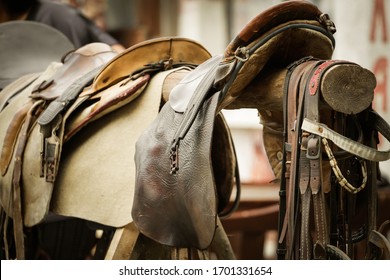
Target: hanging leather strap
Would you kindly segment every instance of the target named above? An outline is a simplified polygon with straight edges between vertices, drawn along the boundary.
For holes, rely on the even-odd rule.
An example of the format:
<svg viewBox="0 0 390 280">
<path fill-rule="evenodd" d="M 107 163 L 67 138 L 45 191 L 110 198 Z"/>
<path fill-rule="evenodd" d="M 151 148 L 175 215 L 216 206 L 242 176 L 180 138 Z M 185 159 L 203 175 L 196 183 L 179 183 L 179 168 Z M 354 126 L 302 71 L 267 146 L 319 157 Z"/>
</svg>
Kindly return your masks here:
<svg viewBox="0 0 390 280">
<path fill-rule="evenodd" d="M 292 80 L 288 86 L 287 107 L 287 126 L 284 130 L 288 133 L 287 138 L 287 145 L 291 147 L 291 153 L 287 153 L 286 164 L 286 186 L 288 186 L 287 193 L 287 209 L 281 234 L 280 233 L 279 242 L 281 242 L 286 234 L 287 252 L 287 258 L 291 259 L 295 249 L 299 249 L 295 245 L 295 233 L 297 226 L 297 217 L 299 204 L 295 192 L 297 191 L 296 187 L 300 183 L 298 182 L 299 158 L 300 154 L 299 149 L 299 130 L 303 115 L 302 116 L 303 111 L 305 84 L 301 81 L 306 80 L 313 66 L 308 66 L 313 63 L 312 58 L 308 57 L 298 61 L 299 65 L 293 65 L 294 69 L 290 79 Z"/>
<path fill-rule="evenodd" d="M 299 129 L 296 133 L 301 136 L 301 147 L 299 176 L 300 180 L 299 187 L 301 194 L 301 233 L 300 256 L 301 259 L 311 259 L 312 255 L 312 246 L 310 230 L 311 210 L 311 200 L 312 196 L 316 197 L 319 192 L 320 186 L 320 172 L 319 168 L 320 162 L 320 154 L 319 145 L 315 145 L 315 140 L 306 132 L 301 132 Z M 322 65 L 320 61 L 314 61 L 308 68 L 303 80 L 301 81 L 302 85 L 302 89 L 300 93 L 303 97 L 303 101 L 304 115 L 317 120 L 319 116 L 318 109 L 319 104 L 318 95 L 309 94 L 312 87 L 311 81 L 313 76 L 318 72 L 318 68 Z M 314 207 L 315 217 L 317 216 L 317 209 Z"/>
<path fill-rule="evenodd" d="M 380 151 L 374 148 L 365 145 L 344 136 L 336 132 L 328 127 L 324 124 L 305 118 L 302 124 L 302 130 L 306 131 L 319 136 L 327 139 L 331 141 L 340 148 L 354 155 L 367 160 L 379 162 L 380 161 L 385 161 L 390 159 L 390 150 Z M 381 117 L 377 113 L 371 112 L 373 119 L 374 130 L 375 129 L 384 136 L 387 141 L 390 141 L 390 127 L 388 123 Z"/>
<path fill-rule="evenodd" d="M 24 233 L 23 222 L 23 214 L 21 192 L 21 184 L 22 164 L 22 160 L 30 129 L 34 119 L 36 111 L 43 103 L 42 101 L 38 101 L 32 106 L 27 115 L 23 125 L 21 129 L 19 139 L 15 153 L 15 161 L 12 179 L 12 183 L 13 211 L 13 216 L 14 234 L 16 250 L 16 258 L 20 260 L 25 259 Z"/>
<path fill-rule="evenodd" d="M 316 236 L 317 237 L 316 244 L 316 248 L 325 248 L 328 243 L 328 237 L 327 222 L 325 208 L 325 200 L 324 193 L 322 188 L 321 159 L 322 150 L 320 137 L 316 135 L 309 135 L 307 142 L 307 150 L 306 157 L 309 162 L 310 178 L 309 184 L 313 200 L 314 220 Z M 306 81 L 307 85 L 305 93 L 305 113 L 307 118 L 317 121 L 320 121 L 319 110 L 319 98 L 320 93 L 316 90 L 313 91 L 313 77 L 317 83 L 320 79 L 324 66 L 332 65 L 332 61 L 326 61 L 318 65 L 317 66 L 310 79 L 311 80 Z M 312 250 L 316 259 L 325 257 L 327 255 L 321 253 L 326 251 L 324 250 L 316 250 Z M 303 135 L 308 132 L 302 132 Z"/>
</svg>

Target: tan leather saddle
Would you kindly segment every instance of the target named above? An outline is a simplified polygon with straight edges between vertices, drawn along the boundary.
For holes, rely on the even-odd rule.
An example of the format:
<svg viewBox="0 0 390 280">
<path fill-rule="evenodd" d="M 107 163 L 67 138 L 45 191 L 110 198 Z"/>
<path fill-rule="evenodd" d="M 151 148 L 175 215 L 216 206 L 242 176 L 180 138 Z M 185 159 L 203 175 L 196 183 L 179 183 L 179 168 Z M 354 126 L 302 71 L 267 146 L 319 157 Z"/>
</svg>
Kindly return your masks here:
<svg viewBox="0 0 390 280">
<path fill-rule="evenodd" d="M 52 61 L 60 61 L 62 56 L 74 48 L 73 44 L 62 33 L 50 26 L 41 23 L 29 21 L 13 21 L 0 24 L 0 59 L 2 62 L 2 66 L 0 70 L 0 90 L 18 78 L 27 74 L 34 73 L 39 73 L 45 70 Z"/>
</svg>

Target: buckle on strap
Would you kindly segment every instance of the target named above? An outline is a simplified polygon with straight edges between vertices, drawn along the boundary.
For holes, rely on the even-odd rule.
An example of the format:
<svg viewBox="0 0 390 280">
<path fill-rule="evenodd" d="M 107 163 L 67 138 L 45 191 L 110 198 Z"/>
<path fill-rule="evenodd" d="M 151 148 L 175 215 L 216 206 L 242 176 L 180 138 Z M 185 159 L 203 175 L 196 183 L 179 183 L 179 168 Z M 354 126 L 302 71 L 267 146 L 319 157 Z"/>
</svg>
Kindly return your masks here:
<svg viewBox="0 0 390 280">
<path fill-rule="evenodd" d="M 313 134 L 317 135 L 323 138 L 331 141 L 340 148 L 356 156 L 367 160 L 374 161 L 384 161 L 390 159 L 390 149 L 385 151 L 380 151 L 376 149 L 370 147 L 357 142 L 338 133 L 331 129 L 325 125 L 305 118 L 302 124 L 302 130 L 306 131 Z M 388 127 L 390 132 L 390 127 L 386 122 L 386 130 Z"/>
</svg>

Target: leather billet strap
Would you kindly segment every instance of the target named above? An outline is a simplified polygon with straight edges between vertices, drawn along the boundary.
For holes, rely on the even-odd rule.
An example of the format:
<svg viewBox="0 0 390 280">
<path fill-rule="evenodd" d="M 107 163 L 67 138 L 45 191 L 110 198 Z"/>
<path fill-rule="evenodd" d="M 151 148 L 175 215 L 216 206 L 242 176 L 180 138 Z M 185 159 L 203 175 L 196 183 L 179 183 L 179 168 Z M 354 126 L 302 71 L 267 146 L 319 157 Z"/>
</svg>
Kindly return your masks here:
<svg viewBox="0 0 390 280">
<path fill-rule="evenodd" d="M 302 78 L 299 92 L 300 96 L 300 102 L 299 107 L 301 108 L 297 116 L 297 126 L 294 132 L 299 141 L 296 146 L 297 152 L 297 158 L 299 166 L 294 172 L 293 176 L 296 177 L 295 185 L 290 185 L 291 188 L 299 187 L 301 202 L 301 209 L 300 216 L 301 220 L 300 255 L 300 259 L 312 259 L 312 243 L 310 232 L 311 208 L 312 198 L 318 195 L 321 186 L 320 171 L 320 146 L 310 134 L 301 131 L 299 125 L 301 123 L 303 116 L 309 117 L 315 119 L 319 119 L 318 107 L 319 105 L 319 94 L 315 95 L 308 94 L 312 88 L 311 79 L 315 74 L 322 61 L 312 61 L 307 63 L 308 64 L 306 72 Z M 318 217 L 317 207 L 314 208 L 315 215 L 316 229 L 318 224 L 324 221 Z M 323 234 L 317 232 L 318 236 Z M 299 144 L 301 148 L 298 150 Z M 295 102 L 293 100 L 289 102 Z"/>
<path fill-rule="evenodd" d="M 321 159 L 322 150 L 320 137 L 313 135 L 309 135 L 307 141 L 307 148 L 304 157 L 308 164 L 309 182 L 310 190 L 313 201 L 314 220 L 316 235 L 316 243 L 314 247 L 323 248 L 329 243 L 328 239 L 325 199 L 323 189 L 323 177 L 321 171 L 322 164 Z M 320 121 L 319 107 L 320 99 L 320 94 L 318 87 L 323 70 L 338 62 L 330 60 L 321 63 L 317 63 L 306 83 L 305 93 L 305 117 L 316 121 Z M 314 256 L 315 259 L 326 258 L 326 254 L 324 254 L 324 250 L 313 250 Z M 310 221 L 310 212 L 309 217 L 305 217 L 305 213 L 302 211 L 302 219 L 308 222 Z M 302 144 L 305 135 L 309 133 L 302 131 Z M 306 235 L 310 235 L 310 231 L 306 231 Z M 306 171 L 300 170 L 301 175 Z M 306 204 L 309 203 L 303 200 L 302 203 Z M 305 195 L 302 199 L 307 199 Z"/>
<path fill-rule="evenodd" d="M 286 212 L 284 216 L 280 216 L 279 221 L 283 224 L 279 224 L 279 243 L 282 248 L 285 241 L 287 258 L 291 259 L 296 249 L 295 246 L 295 229 L 297 226 L 297 216 L 299 211 L 296 207 L 299 200 L 296 196 L 296 191 L 295 186 L 299 185 L 298 169 L 300 154 L 300 138 L 297 136 L 300 135 L 300 124 L 303 118 L 304 106 L 304 93 L 307 87 L 306 83 L 315 66 L 321 62 L 311 57 L 306 57 L 292 64 L 288 67 L 288 71 L 287 78 L 285 85 L 284 108 L 284 135 L 285 139 L 284 150 L 284 155 L 285 169 L 283 181 L 281 184 L 281 192 L 286 188 L 287 201 L 282 203 L 286 205 Z M 282 258 L 282 253 L 279 257 Z"/>
<path fill-rule="evenodd" d="M 16 251 L 16 255 L 17 259 L 25 259 L 24 235 L 23 220 L 22 198 L 21 189 L 22 167 L 22 160 L 24 152 L 30 129 L 34 122 L 34 115 L 36 110 L 39 109 L 43 102 L 39 101 L 33 104 L 27 114 L 27 115 L 20 132 L 20 137 L 16 148 L 15 157 L 15 161 L 14 168 L 12 176 L 12 187 L 13 209 L 13 216 L 14 234 Z"/>
<path fill-rule="evenodd" d="M 37 122 L 41 127 L 42 138 L 41 151 L 41 176 L 46 178 L 46 181 L 53 183 L 58 169 L 59 148 L 60 142 L 57 134 L 62 118 L 61 114 L 65 110 L 75 101 L 81 91 L 89 84 L 90 84 L 95 76 L 100 70 L 102 66 L 98 66 L 72 83 L 61 95 L 51 102 L 39 117 Z"/>
<path fill-rule="evenodd" d="M 358 157 L 371 161 L 379 162 L 380 161 L 385 161 L 390 159 L 390 150 L 380 151 L 374 148 L 369 147 L 351 139 L 344 136 L 336 132 L 328 127 L 324 124 L 313 121 L 305 118 L 302 124 L 302 130 L 303 130 L 327 139 L 331 141 L 340 148 Z M 378 132 L 382 134 L 387 141 L 390 141 L 390 126 L 382 117 L 375 113 L 376 112 L 370 111 L 374 121 L 373 123 L 374 127 Z"/>
</svg>

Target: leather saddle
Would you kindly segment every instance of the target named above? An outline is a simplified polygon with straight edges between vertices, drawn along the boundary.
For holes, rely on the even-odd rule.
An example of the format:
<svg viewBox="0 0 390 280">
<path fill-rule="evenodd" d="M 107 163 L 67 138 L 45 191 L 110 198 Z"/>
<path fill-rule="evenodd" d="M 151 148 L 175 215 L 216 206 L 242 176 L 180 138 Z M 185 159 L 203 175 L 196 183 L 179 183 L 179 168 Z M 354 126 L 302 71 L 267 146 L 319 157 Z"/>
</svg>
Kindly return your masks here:
<svg viewBox="0 0 390 280">
<path fill-rule="evenodd" d="M 2 62 L 2 66 L 0 70 L 0 91 L 6 86 L 18 78 L 31 73 L 39 73 L 45 70 L 52 61 L 59 61 L 63 55 L 75 48 L 73 44 L 60 32 L 52 27 L 41 23 L 29 21 L 12 21 L 0 24 L 0 59 Z"/>
<path fill-rule="evenodd" d="M 222 109 L 234 108 L 234 101 L 245 95 L 245 87 L 261 73 L 272 67 L 284 67 L 303 56 L 312 55 L 326 59 L 330 57 L 333 51 L 334 40 L 332 34 L 334 27 L 331 21 L 312 4 L 305 1 L 288 1 L 263 12 L 252 20 L 229 45 L 223 55 L 211 58 L 199 66 L 172 90 L 169 102 L 165 104 L 157 118 L 145 131 L 137 141 L 136 154 L 137 177 L 134 204 L 132 212 L 135 224 L 142 233 L 160 243 L 178 247 L 193 247 L 201 249 L 207 248 L 212 240 L 216 229 L 217 203 L 213 188 L 214 182 L 212 168 L 210 164 L 210 144 L 213 138 L 212 132 L 214 119 Z"/>
<path fill-rule="evenodd" d="M 169 74 L 178 71 L 189 71 L 211 56 L 199 43 L 188 39 L 175 37 L 154 39 L 134 46 L 119 54 L 113 53 L 108 46 L 100 43 L 85 46 L 65 56 L 62 63 L 52 63 L 36 80 L 13 97 L 0 114 L 1 124 L 0 135 L 2 151 L 1 204 L 9 216 L 14 217 L 12 199 L 12 181 L 15 181 L 15 173 L 20 174 L 20 187 L 23 195 L 22 208 L 24 225 L 30 227 L 44 221 L 49 211 L 59 215 L 76 217 L 115 227 L 121 227 L 133 221 L 130 214 L 133 195 L 134 168 L 133 157 L 134 149 L 132 144 L 143 129 L 157 114 L 162 101 L 161 93 L 164 81 Z M 23 164 L 19 166 L 13 160 L 20 151 Z M 10 84 L 3 92 L 16 89 L 18 85 Z M 24 140 L 21 132 L 27 131 Z M 29 126 L 24 125 L 29 117 Z M 20 168 L 20 172 L 15 172 L 16 168 Z M 228 129 L 225 125 L 220 129 Z"/>
</svg>

